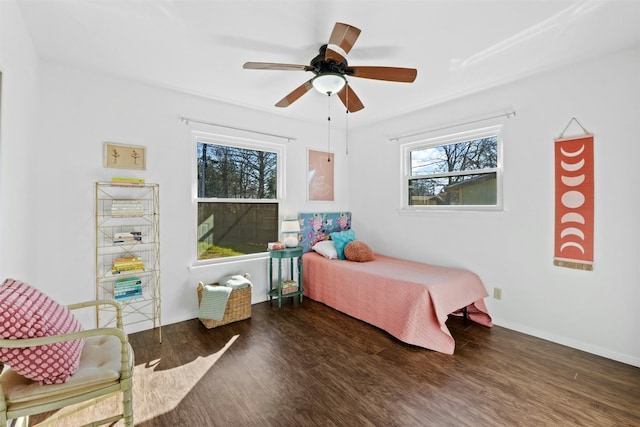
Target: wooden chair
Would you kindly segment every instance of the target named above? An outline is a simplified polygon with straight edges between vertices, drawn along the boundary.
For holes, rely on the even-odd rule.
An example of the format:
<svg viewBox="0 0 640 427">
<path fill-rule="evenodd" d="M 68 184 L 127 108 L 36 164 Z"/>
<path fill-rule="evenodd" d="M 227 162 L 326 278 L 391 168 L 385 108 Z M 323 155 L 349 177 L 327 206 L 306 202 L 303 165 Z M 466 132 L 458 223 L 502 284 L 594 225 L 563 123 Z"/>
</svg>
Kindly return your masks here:
<svg viewBox="0 0 640 427">
<path fill-rule="evenodd" d="M 8 367 L 0 368 L 0 427 L 6 427 L 9 419 L 19 419 L 20 425 L 28 426 L 29 416 L 57 410 L 74 404 L 74 408 L 52 416 L 38 425 L 43 425 L 75 413 L 115 394 L 122 394 L 122 413 L 88 424 L 94 427 L 124 419 L 124 426 L 133 427 L 132 377 L 134 360 L 133 352 L 123 328 L 121 306 L 114 300 L 97 300 L 67 306 L 70 310 L 107 304 L 114 306 L 116 314 L 116 327 L 91 329 L 67 334 L 25 339 L 0 339 L 0 347 L 17 348 L 44 345 L 81 338 L 86 338 L 78 369 L 65 383 L 59 384 L 43 385 L 22 376 Z"/>
</svg>

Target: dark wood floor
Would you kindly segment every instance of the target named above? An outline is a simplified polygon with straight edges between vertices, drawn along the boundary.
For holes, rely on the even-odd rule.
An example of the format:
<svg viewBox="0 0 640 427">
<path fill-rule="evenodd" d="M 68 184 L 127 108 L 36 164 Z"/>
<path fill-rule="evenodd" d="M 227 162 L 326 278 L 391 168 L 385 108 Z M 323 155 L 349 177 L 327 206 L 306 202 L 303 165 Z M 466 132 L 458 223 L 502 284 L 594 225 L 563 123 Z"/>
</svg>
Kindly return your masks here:
<svg viewBox="0 0 640 427">
<path fill-rule="evenodd" d="M 455 355 L 446 355 L 403 344 L 383 331 L 308 299 L 301 304 L 285 303 L 281 309 L 266 303 L 254 304 L 251 319 L 208 330 L 197 319 L 163 327 L 163 342 L 159 345 L 156 330 L 129 335 L 136 354 L 136 366 L 148 370 L 142 373 L 136 370 L 138 390 L 134 401 L 137 426 L 470 426 L 640 426 L 640 369 L 498 327 L 486 328 L 458 318 L 449 318 L 448 325 L 457 343 Z M 188 383 L 189 389 L 179 392 Z"/>
</svg>

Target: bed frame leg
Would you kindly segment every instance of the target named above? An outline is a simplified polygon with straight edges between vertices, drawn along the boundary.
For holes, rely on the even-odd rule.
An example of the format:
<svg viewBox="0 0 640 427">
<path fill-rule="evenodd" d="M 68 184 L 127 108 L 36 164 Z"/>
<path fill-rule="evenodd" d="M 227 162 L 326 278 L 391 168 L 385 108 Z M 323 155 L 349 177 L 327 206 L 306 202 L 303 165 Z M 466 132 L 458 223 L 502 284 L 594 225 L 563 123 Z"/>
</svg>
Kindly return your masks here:
<svg viewBox="0 0 640 427">
<path fill-rule="evenodd" d="M 468 315 L 467 308 L 466 306 L 462 308 L 463 316 L 465 320 L 468 320 Z"/>
</svg>

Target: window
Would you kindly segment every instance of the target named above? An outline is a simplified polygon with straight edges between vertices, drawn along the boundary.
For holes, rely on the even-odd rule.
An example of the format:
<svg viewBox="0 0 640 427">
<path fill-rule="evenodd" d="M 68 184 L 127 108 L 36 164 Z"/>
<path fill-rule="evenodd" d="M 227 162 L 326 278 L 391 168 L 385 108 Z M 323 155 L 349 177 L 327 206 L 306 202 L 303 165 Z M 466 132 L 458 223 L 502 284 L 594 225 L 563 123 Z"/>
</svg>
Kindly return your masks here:
<svg viewBox="0 0 640 427">
<path fill-rule="evenodd" d="M 404 166 L 403 175 L 403 208 L 428 210 L 449 209 L 496 209 L 501 207 L 501 135 L 499 126 L 404 144 L 402 150 Z"/>
<path fill-rule="evenodd" d="M 268 242 L 278 241 L 279 196 L 281 187 L 280 166 L 282 162 L 283 148 L 274 144 L 250 142 L 197 133 L 196 137 L 197 193 L 197 260 L 206 260 L 247 255 L 266 252 Z"/>
</svg>

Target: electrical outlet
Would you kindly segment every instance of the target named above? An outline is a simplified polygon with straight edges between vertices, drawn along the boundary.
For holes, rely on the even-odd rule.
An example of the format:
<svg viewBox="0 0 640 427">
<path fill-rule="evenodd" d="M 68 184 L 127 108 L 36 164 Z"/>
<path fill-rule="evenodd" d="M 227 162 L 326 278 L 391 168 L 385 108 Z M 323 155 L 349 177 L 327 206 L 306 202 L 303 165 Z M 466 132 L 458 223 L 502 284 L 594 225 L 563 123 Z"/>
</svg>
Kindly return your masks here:
<svg viewBox="0 0 640 427">
<path fill-rule="evenodd" d="M 502 298 L 502 289 L 500 288 L 494 288 L 494 294 L 493 292 L 494 299 L 501 300 Z"/>
</svg>

